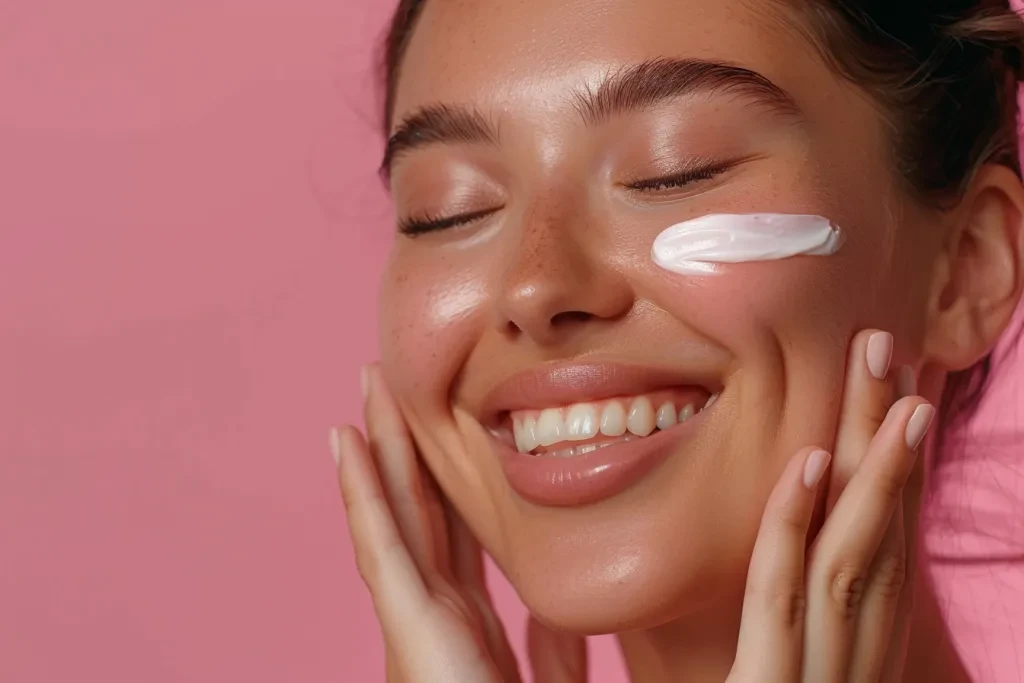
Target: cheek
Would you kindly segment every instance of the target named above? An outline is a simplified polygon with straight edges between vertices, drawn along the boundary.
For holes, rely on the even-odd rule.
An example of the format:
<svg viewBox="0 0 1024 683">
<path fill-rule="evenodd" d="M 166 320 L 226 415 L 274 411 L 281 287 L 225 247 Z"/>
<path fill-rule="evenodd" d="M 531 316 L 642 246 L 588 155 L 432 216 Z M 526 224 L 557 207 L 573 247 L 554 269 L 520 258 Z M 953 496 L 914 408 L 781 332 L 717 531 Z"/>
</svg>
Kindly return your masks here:
<svg viewBox="0 0 1024 683">
<path fill-rule="evenodd" d="M 733 402 L 748 427 L 731 450 L 745 468 L 744 456 L 755 444 L 778 443 L 780 459 L 811 443 L 827 447 L 832 439 L 842 393 L 848 345 L 872 308 L 871 297 L 857 273 L 857 258 L 809 257 L 782 261 L 730 266 L 714 277 L 686 279 L 659 270 L 651 273 L 652 289 L 657 289 L 658 305 L 715 344 L 726 348 L 734 360 Z M 774 481 L 775 468 L 784 464 L 782 459 L 760 465 L 771 469 L 766 480 Z"/>
<path fill-rule="evenodd" d="M 383 369 L 391 387 L 402 403 L 412 408 L 414 414 L 439 410 L 447 405 L 447 392 L 452 380 L 468 355 L 484 321 L 489 303 L 489 292 L 484 277 L 465 264 L 454 263 L 442 256 L 434 256 L 429 260 L 403 257 L 399 252 L 390 262 L 383 281 L 379 319 Z"/>
<path fill-rule="evenodd" d="M 786 352 L 795 343 L 803 344 L 812 339 L 845 334 L 870 306 L 870 297 L 851 280 L 852 270 L 838 262 L 809 258 L 725 267 L 715 276 L 699 278 L 683 278 L 652 267 L 648 278 L 652 299 L 669 313 L 716 342 L 726 346 L 739 357 L 762 351 Z"/>
</svg>

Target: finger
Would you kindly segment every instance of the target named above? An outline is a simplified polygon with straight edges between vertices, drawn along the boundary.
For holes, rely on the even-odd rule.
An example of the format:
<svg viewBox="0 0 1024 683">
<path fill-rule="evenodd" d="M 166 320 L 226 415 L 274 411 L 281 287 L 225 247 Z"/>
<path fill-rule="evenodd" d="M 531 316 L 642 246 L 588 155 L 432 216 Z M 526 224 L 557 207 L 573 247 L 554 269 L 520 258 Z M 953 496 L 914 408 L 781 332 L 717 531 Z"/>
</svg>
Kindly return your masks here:
<svg viewBox="0 0 1024 683">
<path fill-rule="evenodd" d="M 478 542 L 462 518 L 449 502 L 445 500 L 444 509 L 451 549 L 452 567 L 454 578 L 461 584 L 473 588 L 486 589 L 486 580 L 485 576 L 483 554 Z"/>
<path fill-rule="evenodd" d="M 379 472 L 383 490 L 392 510 L 397 527 L 412 557 L 422 572 L 433 573 L 436 563 L 434 530 L 431 523 L 417 455 L 403 418 L 376 365 L 364 368 L 364 385 L 366 392 L 366 404 L 365 409 L 369 447 Z"/>
<path fill-rule="evenodd" d="M 586 683 L 588 662 L 585 638 L 555 631 L 545 626 L 531 617 L 527 625 L 527 649 L 534 683 Z"/>
<path fill-rule="evenodd" d="M 506 672 L 518 672 L 518 663 L 503 626 L 495 610 L 486 582 L 483 554 L 481 547 L 464 521 L 448 500 L 444 502 L 444 508 L 450 542 L 451 570 L 454 580 L 474 603 L 474 607 L 480 617 L 487 646 L 499 670 Z"/>
<path fill-rule="evenodd" d="M 804 563 L 807 534 L 815 506 L 816 492 L 830 461 L 829 453 L 816 449 L 805 449 L 792 459 L 769 498 L 751 559 L 743 605 L 739 639 L 733 673 L 741 678 L 748 676 L 756 680 L 796 680 L 800 669 L 805 607 L 805 580 Z"/>
<path fill-rule="evenodd" d="M 874 330 L 867 330 L 857 335 L 852 342 L 836 441 L 835 452 L 826 501 L 825 514 L 830 514 L 842 492 L 854 475 L 876 432 L 883 422 L 891 404 L 891 390 L 888 380 L 893 350 L 893 337 L 890 333 Z"/>
<path fill-rule="evenodd" d="M 896 683 L 903 680 L 903 673 L 907 654 L 916 586 L 914 581 L 920 549 L 919 523 L 925 476 L 925 458 L 919 457 L 909 480 L 904 489 L 902 510 L 905 545 L 907 556 L 906 569 L 907 579 L 898 601 L 890 644 L 880 680 L 890 683 Z M 901 371 L 897 391 L 904 398 L 917 394 L 917 380 L 915 370 L 905 366 Z"/>
<path fill-rule="evenodd" d="M 857 618 L 856 630 L 849 683 L 877 683 L 881 681 L 888 653 L 893 643 L 893 629 L 901 597 L 906 586 L 907 568 L 906 540 L 902 505 L 897 505 L 876 556 L 869 571 L 862 607 Z"/>
<path fill-rule="evenodd" d="M 838 501 L 812 548 L 809 568 L 807 621 L 805 625 L 804 680 L 819 683 L 846 681 L 855 633 L 854 629 L 872 564 L 916 462 L 916 451 L 934 416 L 934 408 L 919 398 L 907 398 L 895 404 L 869 448 L 860 467 Z"/>
<path fill-rule="evenodd" d="M 372 596 L 379 620 L 386 632 L 399 628 L 420 610 L 425 609 L 429 596 L 420 574 L 395 524 L 366 443 L 361 434 L 352 427 L 331 430 L 331 447 L 339 467 L 339 481 L 358 570 Z"/>
</svg>

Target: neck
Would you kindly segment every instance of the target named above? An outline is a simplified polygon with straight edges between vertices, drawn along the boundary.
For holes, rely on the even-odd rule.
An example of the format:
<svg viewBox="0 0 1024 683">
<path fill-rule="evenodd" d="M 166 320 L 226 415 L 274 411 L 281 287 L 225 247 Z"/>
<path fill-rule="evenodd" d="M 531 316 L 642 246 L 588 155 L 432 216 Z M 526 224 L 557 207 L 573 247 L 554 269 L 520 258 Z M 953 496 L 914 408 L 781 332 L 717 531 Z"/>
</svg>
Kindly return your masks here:
<svg viewBox="0 0 1024 683">
<path fill-rule="evenodd" d="M 659 683 L 671 681 L 724 682 L 733 663 L 739 628 L 739 616 L 742 605 L 741 598 L 735 598 L 727 606 L 719 604 L 703 612 L 650 629 L 619 634 L 618 640 L 632 683 Z"/>
</svg>

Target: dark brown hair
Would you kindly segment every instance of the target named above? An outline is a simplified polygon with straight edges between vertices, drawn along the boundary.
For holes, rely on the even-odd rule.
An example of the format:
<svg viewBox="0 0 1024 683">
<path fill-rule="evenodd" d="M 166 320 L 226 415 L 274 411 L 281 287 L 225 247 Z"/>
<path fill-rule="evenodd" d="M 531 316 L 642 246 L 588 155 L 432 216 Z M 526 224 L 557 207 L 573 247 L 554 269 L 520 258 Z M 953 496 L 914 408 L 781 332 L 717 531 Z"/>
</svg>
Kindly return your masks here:
<svg viewBox="0 0 1024 683">
<path fill-rule="evenodd" d="M 892 132 L 893 165 L 897 176 L 920 199 L 939 206 L 959 198 L 983 163 L 1003 164 L 1021 175 L 1018 147 L 1017 85 L 1020 79 L 1024 52 L 1024 23 L 1005 0 L 800 0 L 797 27 L 809 37 L 836 72 L 861 87 L 875 99 Z M 382 65 L 385 90 L 384 119 L 387 131 L 392 123 L 394 96 L 407 46 L 426 0 L 400 0 L 384 45 Z M 942 406 L 947 428 L 982 392 L 990 370 L 988 358 L 973 369 L 950 376 Z M 778 2 L 780 8 L 794 3 Z"/>
</svg>

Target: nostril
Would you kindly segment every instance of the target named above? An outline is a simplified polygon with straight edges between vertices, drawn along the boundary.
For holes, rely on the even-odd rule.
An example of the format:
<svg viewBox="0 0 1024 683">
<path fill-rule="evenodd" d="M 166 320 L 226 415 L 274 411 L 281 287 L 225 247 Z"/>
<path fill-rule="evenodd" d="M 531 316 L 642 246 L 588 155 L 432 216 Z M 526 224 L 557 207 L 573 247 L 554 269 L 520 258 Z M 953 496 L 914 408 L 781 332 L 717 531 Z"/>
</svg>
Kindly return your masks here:
<svg viewBox="0 0 1024 683">
<path fill-rule="evenodd" d="M 551 318 L 551 326 L 557 326 L 563 324 L 582 322 L 586 322 L 590 320 L 594 317 L 593 314 L 582 311 L 565 311 L 557 314 Z"/>
</svg>

